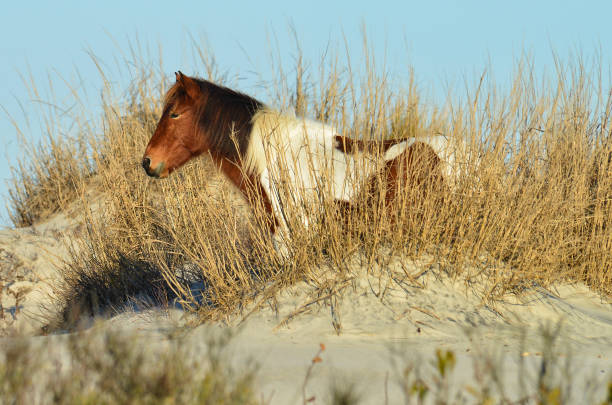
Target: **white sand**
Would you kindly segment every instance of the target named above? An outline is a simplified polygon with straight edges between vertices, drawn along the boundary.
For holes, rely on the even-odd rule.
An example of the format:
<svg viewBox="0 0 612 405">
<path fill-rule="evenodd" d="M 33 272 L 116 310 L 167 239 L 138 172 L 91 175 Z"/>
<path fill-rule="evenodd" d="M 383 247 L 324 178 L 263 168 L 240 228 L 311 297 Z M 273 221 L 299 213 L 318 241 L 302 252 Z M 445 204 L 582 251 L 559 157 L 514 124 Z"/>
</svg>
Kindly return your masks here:
<svg viewBox="0 0 612 405">
<path fill-rule="evenodd" d="M 612 380 L 612 305 L 604 302 L 584 286 L 562 286 L 555 294 L 539 289 L 522 296 L 520 301 L 497 304 L 497 309 L 505 319 L 483 304 L 464 283 L 447 279 L 438 280 L 432 274 L 421 277 L 426 287 L 420 288 L 397 284 L 388 286 L 384 297 L 379 299 L 378 277 L 369 277 L 361 272 L 338 300 L 333 315 L 329 305 L 311 305 L 308 311 L 295 318 L 286 326 L 278 327 L 278 323 L 310 299 L 305 294 L 309 286 L 297 285 L 280 298 L 276 308 L 266 307 L 251 316 L 238 337 L 237 347 L 246 355 L 250 353 L 262 363 L 263 391 L 275 399 L 272 403 L 296 403 L 295 388 L 301 386 L 307 365 L 316 352 L 320 342 L 326 345 L 322 363 L 315 365 L 318 375 L 309 386 L 309 393 L 323 398 L 334 376 L 355 381 L 370 404 L 383 403 L 386 384 L 391 403 L 400 402 L 401 395 L 394 381 L 400 374 L 392 365 L 390 359 L 430 363 L 436 348 L 451 350 L 458 355 L 458 361 L 455 388 L 474 381 L 474 360 L 484 353 L 499 358 L 498 363 L 506 370 L 509 390 L 519 392 L 516 380 L 518 362 L 522 354 L 536 364 L 544 348 L 539 331 L 541 326 L 562 321 L 562 332 L 557 353 L 564 358 L 568 355 L 583 374 L 596 370 L 599 377 L 607 381 Z M 341 334 L 337 335 L 332 325 L 333 319 L 340 319 Z M 280 387 L 294 387 L 294 391 L 278 389 Z"/>
<path fill-rule="evenodd" d="M 478 362 L 492 356 L 500 367 L 509 397 L 519 398 L 520 390 L 516 378 L 521 357 L 535 368 L 544 351 L 539 332 L 541 325 L 562 322 L 562 330 L 555 359 L 572 361 L 573 402 L 582 399 L 584 381 L 612 381 L 612 305 L 582 285 L 563 285 L 550 292 L 537 286 L 519 297 L 511 297 L 491 308 L 484 304 L 478 292 L 480 286 L 442 276 L 436 265 L 397 259 L 383 269 L 385 273 L 400 274 L 405 270 L 412 274 L 422 273 L 417 283 L 399 282 L 368 275 L 367 269 L 354 266 L 342 291 L 331 296 L 306 283 L 300 283 L 285 291 L 277 299 L 260 303 L 259 308 L 249 308 L 229 322 L 237 333 L 227 349 L 234 365 L 238 367 L 250 358 L 259 364 L 257 387 L 263 397 L 272 404 L 302 403 L 302 388 L 307 370 L 321 343 L 326 347 L 306 384 L 306 397 L 316 397 L 312 403 L 325 403 L 331 384 L 352 381 L 365 404 L 405 403 L 397 380 L 407 361 L 420 366 L 424 372 L 431 371 L 435 349 L 451 350 L 458 356 L 450 391 L 473 384 Z M 34 335 L 44 322 L 44 307 L 50 308 L 50 285 L 59 279 L 55 266 L 66 254 L 62 242 L 74 232 L 79 232 L 79 225 L 60 214 L 44 224 L 29 228 L 0 231 L 0 270 L 4 280 L 2 301 L 6 319 L 0 322 L 0 330 L 7 334 L 17 331 L 25 335 Z M 179 310 L 165 311 L 157 310 L 139 314 L 126 313 L 104 322 L 112 329 L 122 328 L 138 330 L 144 344 L 151 342 L 150 334 L 165 340 L 163 331 L 176 326 L 184 314 Z M 203 325 L 190 332 L 193 342 L 202 342 L 212 331 L 228 327 L 223 325 Z M 20 291 L 19 309 L 15 305 L 15 294 Z M 369 274 L 379 274 L 381 269 L 375 269 Z"/>
<path fill-rule="evenodd" d="M 0 297 L 5 313 L 4 319 L 0 319 L 0 337 L 4 333 L 16 332 L 27 334 L 39 333 L 41 327 L 47 323 L 49 307 L 53 307 L 51 297 L 53 284 L 61 280 L 58 268 L 67 257 L 66 245 L 74 232 L 79 232 L 80 226 L 75 220 L 64 214 L 59 214 L 54 216 L 48 221 L 31 227 L 0 230 L 0 282 L 5 282 Z"/>
</svg>

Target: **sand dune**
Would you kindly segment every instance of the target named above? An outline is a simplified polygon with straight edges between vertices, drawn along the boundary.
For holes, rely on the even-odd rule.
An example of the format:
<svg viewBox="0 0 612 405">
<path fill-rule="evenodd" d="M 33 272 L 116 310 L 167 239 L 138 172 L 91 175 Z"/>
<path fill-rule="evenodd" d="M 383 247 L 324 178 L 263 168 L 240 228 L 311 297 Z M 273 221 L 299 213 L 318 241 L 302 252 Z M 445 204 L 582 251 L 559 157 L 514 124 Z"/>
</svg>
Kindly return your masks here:
<svg viewBox="0 0 612 405">
<path fill-rule="evenodd" d="M 430 370 L 436 348 L 454 352 L 457 360 L 450 386 L 450 398 L 473 380 L 486 359 L 494 359 L 502 374 L 510 397 L 519 399 L 520 389 L 516 376 L 520 373 L 520 358 L 536 367 L 547 348 L 541 337 L 541 326 L 562 324 L 554 355 L 561 361 L 571 358 L 574 387 L 572 401 L 580 402 L 585 392 L 584 384 L 589 381 L 610 381 L 612 377 L 612 304 L 583 285 L 560 285 L 553 289 L 534 286 L 518 296 L 509 296 L 492 306 L 483 301 L 480 283 L 447 277 L 432 258 L 422 258 L 418 261 L 395 258 L 381 269 L 368 269 L 360 265 L 356 256 L 350 271 L 335 291 L 320 291 L 307 282 L 301 282 L 282 292 L 274 299 L 259 301 L 224 323 L 202 325 L 189 332 L 191 341 L 200 345 L 207 335 L 226 328 L 232 329 L 235 335 L 226 349 L 237 368 L 250 358 L 259 364 L 257 388 L 264 399 L 272 404 L 303 403 L 303 393 L 315 403 L 325 403 L 331 386 L 352 383 L 364 404 L 405 403 L 398 381 L 406 364 L 420 366 L 423 374 Z M 0 257 L 4 318 L 0 324 L 3 335 L 21 334 L 23 339 L 33 339 L 54 309 L 51 293 L 53 283 L 61 282 L 56 266 L 66 255 L 65 244 L 75 232 L 80 232 L 78 222 L 65 215 L 57 215 L 48 222 L 28 228 L 4 230 L 0 232 Z M 136 313 L 128 311 L 103 322 L 96 333 L 108 328 L 139 331 L 137 336 L 155 352 L 157 342 L 167 339 L 167 330 L 184 323 L 188 316 L 178 309 L 157 309 Z M 304 387 L 306 373 L 322 342 L 325 348 Z M 418 275 L 410 279 L 401 275 L 407 274 Z M 372 274 L 387 274 L 383 278 Z"/>
</svg>

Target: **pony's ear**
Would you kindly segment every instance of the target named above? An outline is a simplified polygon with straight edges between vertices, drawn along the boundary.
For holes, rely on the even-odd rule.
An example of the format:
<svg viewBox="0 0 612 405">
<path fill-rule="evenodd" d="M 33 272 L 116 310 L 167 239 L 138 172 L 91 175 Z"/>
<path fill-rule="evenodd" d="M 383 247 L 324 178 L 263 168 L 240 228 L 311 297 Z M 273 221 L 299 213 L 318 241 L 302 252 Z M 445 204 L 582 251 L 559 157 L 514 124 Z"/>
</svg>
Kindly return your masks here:
<svg viewBox="0 0 612 405">
<path fill-rule="evenodd" d="M 184 89 L 188 96 L 194 100 L 196 100 L 199 98 L 201 90 L 198 84 L 193 79 L 188 76 L 184 75 L 181 71 L 175 72 L 177 83 Z"/>
</svg>

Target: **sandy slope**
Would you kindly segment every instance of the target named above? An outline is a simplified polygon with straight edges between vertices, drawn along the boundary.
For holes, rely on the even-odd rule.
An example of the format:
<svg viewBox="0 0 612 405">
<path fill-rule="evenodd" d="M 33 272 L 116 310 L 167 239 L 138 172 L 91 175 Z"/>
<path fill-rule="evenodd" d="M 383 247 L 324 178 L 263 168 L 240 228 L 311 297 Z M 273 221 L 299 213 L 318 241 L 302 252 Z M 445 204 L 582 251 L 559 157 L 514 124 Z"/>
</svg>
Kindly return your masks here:
<svg viewBox="0 0 612 405">
<path fill-rule="evenodd" d="M 70 237 L 76 232 L 80 232 L 80 226 L 71 213 L 63 213 L 54 216 L 46 222 L 25 228 L 0 230 L 0 282 L 2 286 L 0 297 L 5 316 L 0 321 L 0 335 L 17 332 L 27 334 L 40 333 L 40 327 L 47 323 L 47 317 L 51 300 L 52 285 L 59 280 L 58 266 L 67 256 L 66 244 L 70 242 Z"/>
<path fill-rule="evenodd" d="M 434 262 L 394 259 L 382 269 L 368 269 L 359 266 L 357 257 L 351 274 L 347 275 L 340 291 L 319 291 L 306 282 L 295 285 L 272 300 L 260 302 L 228 322 L 236 333 L 227 349 L 237 368 L 249 358 L 259 363 L 258 388 L 264 398 L 274 404 L 302 403 L 305 374 L 321 343 L 326 347 L 305 386 L 306 397 L 315 396 L 314 403 L 324 403 L 331 385 L 352 382 L 365 403 L 404 403 L 398 380 L 406 364 L 418 365 L 424 374 L 431 372 L 433 355 L 437 348 L 453 351 L 458 358 L 451 386 L 456 389 L 474 381 L 474 373 L 482 369 L 484 358 L 495 358 L 510 396 L 518 398 L 521 393 L 516 378 L 522 358 L 535 369 L 545 349 L 539 334 L 541 325 L 563 322 L 556 358 L 572 360 L 571 372 L 576 402 L 583 394 L 583 381 L 612 381 L 612 305 L 581 285 L 563 285 L 551 291 L 536 287 L 518 297 L 511 297 L 492 308 L 484 304 L 478 293 L 478 286 L 444 276 Z M 59 280 L 55 265 L 66 253 L 63 243 L 79 230 L 79 225 L 64 215 L 59 215 L 45 223 L 29 228 L 0 231 L 0 273 L 4 282 L 1 295 L 4 314 L 0 329 L 4 334 L 21 333 L 34 336 L 44 322 L 44 307 L 53 308 L 49 300 L 50 284 Z M 165 330 L 183 322 L 184 314 L 179 310 L 156 310 L 145 313 L 126 313 L 105 322 L 110 329 L 138 330 L 144 344 L 150 342 L 150 334 L 165 340 Z M 201 343 L 212 332 L 228 325 L 203 325 L 190 332 L 192 341 Z M 420 275 L 415 281 L 401 281 L 405 272 Z M 393 276 L 381 278 L 372 276 L 381 272 Z"/>
<path fill-rule="evenodd" d="M 323 397 L 334 375 L 354 380 L 370 403 L 381 403 L 385 390 L 385 380 L 397 378 L 401 373 L 391 365 L 390 357 L 401 363 L 430 363 L 436 348 L 454 351 L 459 356 L 455 376 L 456 387 L 474 380 L 474 359 L 484 353 L 499 358 L 498 364 L 506 374 L 508 389 L 519 391 L 515 380 L 519 359 L 526 356 L 537 364 L 545 347 L 539 333 L 541 326 L 562 321 L 562 336 L 559 341 L 557 354 L 573 360 L 576 369 L 588 374 L 595 371 L 598 377 L 609 380 L 612 361 L 612 304 L 604 303 L 584 286 L 563 286 L 555 293 L 539 289 L 526 294 L 520 300 L 499 304 L 495 310 L 484 305 L 465 283 L 444 278 L 436 278 L 433 271 L 421 278 L 424 288 L 398 284 L 389 285 L 384 297 L 380 298 L 377 279 L 360 270 L 338 300 L 333 315 L 329 305 L 313 305 L 287 325 L 279 327 L 279 323 L 306 302 L 307 285 L 297 285 L 280 298 L 276 307 L 266 307 L 250 317 L 238 338 L 238 347 L 249 347 L 243 352 L 257 353 L 268 376 L 263 389 L 270 395 L 275 392 L 276 403 L 291 403 L 291 392 L 278 390 L 279 386 L 300 386 L 306 365 L 317 349 L 317 342 L 325 343 L 327 349 L 323 356 L 323 363 L 316 366 L 320 374 L 309 386 L 313 394 Z M 397 400 L 401 396 L 397 384 L 387 383 L 389 395 Z M 337 335 L 331 324 L 339 319 L 342 334 Z M 403 263 L 417 272 L 419 264 Z M 399 260 L 389 267 L 400 266 Z"/>
</svg>

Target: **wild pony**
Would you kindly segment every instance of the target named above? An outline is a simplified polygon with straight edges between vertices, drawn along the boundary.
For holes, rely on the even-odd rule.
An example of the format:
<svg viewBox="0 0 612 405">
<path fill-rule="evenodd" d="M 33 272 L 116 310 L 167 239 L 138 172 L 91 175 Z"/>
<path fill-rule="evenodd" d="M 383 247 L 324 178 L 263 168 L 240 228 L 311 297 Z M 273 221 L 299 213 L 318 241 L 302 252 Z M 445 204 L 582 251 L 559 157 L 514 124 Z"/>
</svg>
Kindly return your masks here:
<svg viewBox="0 0 612 405">
<path fill-rule="evenodd" d="M 440 136 L 379 141 L 371 141 L 350 138 L 339 134 L 336 129 L 326 123 L 280 113 L 271 109 L 252 97 L 207 81 L 187 76 L 178 71 L 176 75 L 176 82 L 166 94 L 163 112 L 156 129 L 145 150 L 142 165 L 148 175 L 157 178 L 164 178 L 193 158 L 208 152 L 220 169 L 244 195 L 252 206 L 262 203 L 270 230 L 277 244 L 280 232 L 284 241 L 288 239 L 287 207 L 304 210 L 299 214 L 306 225 L 311 221 L 313 202 L 329 197 L 345 212 L 353 209 L 353 201 L 359 193 L 370 192 L 384 184 L 383 194 L 386 206 L 392 206 L 402 187 L 415 187 L 424 184 L 444 185 L 445 163 L 440 157 L 446 145 L 446 139 Z"/>
</svg>

